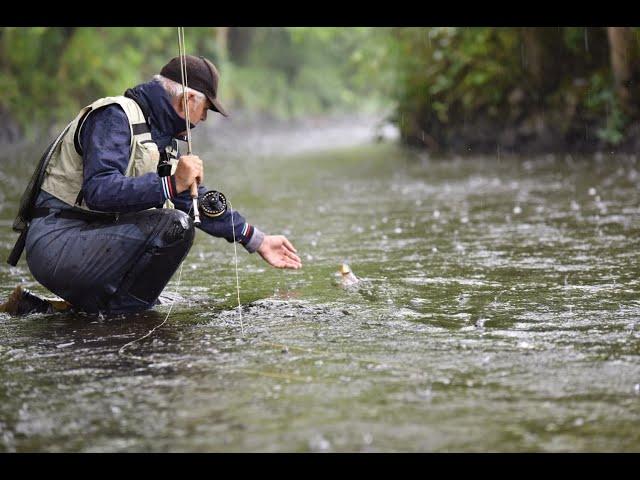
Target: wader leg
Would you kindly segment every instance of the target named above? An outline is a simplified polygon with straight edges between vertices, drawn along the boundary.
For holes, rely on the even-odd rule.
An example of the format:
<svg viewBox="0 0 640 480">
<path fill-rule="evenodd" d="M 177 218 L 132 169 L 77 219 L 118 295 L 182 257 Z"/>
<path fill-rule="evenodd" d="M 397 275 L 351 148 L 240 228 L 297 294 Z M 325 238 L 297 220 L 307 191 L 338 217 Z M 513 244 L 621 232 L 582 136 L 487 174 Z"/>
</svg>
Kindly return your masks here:
<svg viewBox="0 0 640 480">
<path fill-rule="evenodd" d="M 151 240 L 137 263 L 126 276 L 122 284 L 109 303 L 109 310 L 115 312 L 153 308 L 164 288 L 188 253 L 193 243 L 195 235 L 195 228 L 192 219 L 182 211 L 173 209 L 161 209 L 153 219 L 158 222 Z"/>
<path fill-rule="evenodd" d="M 53 215 L 34 220 L 30 227 L 27 242 L 27 262 L 34 277 L 45 287 L 73 305 L 73 309 L 91 312 L 115 312 L 138 311 L 153 307 L 159 295 L 191 248 L 196 233 L 192 219 L 182 211 L 173 209 L 153 209 L 121 215 L 117 222 L 90 222 L 57 218 Z"/>
</svg>

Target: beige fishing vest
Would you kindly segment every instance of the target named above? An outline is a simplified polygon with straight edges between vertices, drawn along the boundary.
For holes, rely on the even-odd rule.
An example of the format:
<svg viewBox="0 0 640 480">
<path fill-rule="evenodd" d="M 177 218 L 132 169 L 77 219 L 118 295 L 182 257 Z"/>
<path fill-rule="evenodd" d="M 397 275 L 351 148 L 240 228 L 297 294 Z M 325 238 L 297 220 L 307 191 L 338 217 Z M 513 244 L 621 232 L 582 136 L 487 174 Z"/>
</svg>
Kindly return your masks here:
<svg viewBox="0 0 640 480">
<path fill-rule="evenodd" d="M 123 96 L 102 98 L 83 108 L 73 121 L 70 127 L 55 149 L 46 171 L 41 189 L 70 205 L 89 210 L 82 200 L 81 192 L 83 180 L 83 159 L 80 152 L 79 131 L 89 111 L 114 103 L 119 104 L 124 110 L 128 118 L 131 131 L 131 145 L 129 161 L 125 176 L 136 177 L 151 172 L 156 172 L 160 155 L 156 144 L 151 140 L 151 136 L 142 111 L 135 101 Z"/>
</svg>

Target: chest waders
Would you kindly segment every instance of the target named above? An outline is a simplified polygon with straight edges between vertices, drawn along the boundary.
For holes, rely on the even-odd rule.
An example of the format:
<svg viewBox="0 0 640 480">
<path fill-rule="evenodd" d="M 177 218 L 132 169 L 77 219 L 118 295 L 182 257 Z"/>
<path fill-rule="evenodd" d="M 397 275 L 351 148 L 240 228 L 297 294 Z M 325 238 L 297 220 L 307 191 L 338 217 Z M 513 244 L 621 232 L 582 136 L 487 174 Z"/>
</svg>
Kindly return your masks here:
<svg viewBox="0 0 640 480">
<path fill-rule="evenodd" d="M 164 288 L 190 250 L 195 234 L 193 222 L 187 213 L 173 208 L 156 208 L 124 213 L 99 212 L 89 209 L 83 199 L 83 161 L 79 133 L 88 112 L 117 102 L 126 112 L 131 130 L 131 145 L 129 162 L 123 174 L 131 178 L 153 172 L 161 176 L 171 175 L 177 164 L 177 140 L 161 153 L 152 138 L 143 112 L 134 100 L 122 96 L 99 100 L 82 110 L 51 144 L 43 155 L 23 196 L 14 227 L 21 235 L 8 261 L 15 265 L 24 249 L 30 272 L 41 285 L 70 304 L 74 310 L 89 312 L 124 312 L 144 310 L 153 307 Z M 41 192 L 54 200 L 40 205 Z M 168 200 L 163 207 L 172 207 Z"/>
<path fill-rule="evenodd" d="M 18 213 L 12 225 L 13 230 L 20 234 L 7 260 L 8 265 L 16 266 L 24 250 L 29 226 L 33 219 L 48 215 L 48 209 L 35 208 L 35 203 L 42 189 L 70 205 L 56 216 L 65 218 L 114 222 L 120 217 L 118 213 L 94 211 L 83 205 L 82 178 L 82 153 L 79 138 L 82 125 L 91 111 L 115 103 L 120 104 L 127 115 L 131 131 L 131 146 L 129 163 L 125 175 L 130 176 L 139 176 L 156 170 L 160 176 L 170 175 L 177 161 L 177 140 L 160 155 L 157 145 L 151 140 L 150 130 L 141 109 L 134 100 L 124 97 L 109 97 L 98 100 L 81 110 L 74 120 L 68 124 L 56 139 L 49 145 L 40 159 L 34 172 L 21 198 Z M 164 206 L 171 209 L 173 205 L 168 199 Z"/>
</svg>

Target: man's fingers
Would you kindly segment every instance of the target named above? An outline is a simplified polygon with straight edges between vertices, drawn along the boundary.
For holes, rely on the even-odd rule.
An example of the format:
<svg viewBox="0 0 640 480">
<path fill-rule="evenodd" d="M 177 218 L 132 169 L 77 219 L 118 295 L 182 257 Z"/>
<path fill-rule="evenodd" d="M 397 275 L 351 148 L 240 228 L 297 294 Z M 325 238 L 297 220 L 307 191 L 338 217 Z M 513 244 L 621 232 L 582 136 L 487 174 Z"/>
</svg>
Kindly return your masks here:
<svg viewBox="0 0 640 480">
<path fill-rule="evenodd" d="M 301 268 L 301 263 L 290 259 L 285 257 L 282 257 L 279 261 L 275 262 L 275 266 L 278 268 L 284 268 L 297 269 Z"/>
<path fill-rule="evenodd" d="M 301 266 L 301 260 L 298 255 L 288 250 L 284 249 L 282 251 L 283 258 L 287 261 L 292 261 L 296 264 L 300 264 Z"/>
<path fill-rule="evenodd" d="M 288 259 L 287 261 L 292 264 L 293 264 L 295 268 L 301 268 L 302 266 L 302 264 L 300 260 L 298 259 L 299 260 L 292 259 Z"/>
<path fill-rule="evenodd" d="M 286 237 L 283 237 L 283 242 L 286 248 L 288 248 L 290 251 L 298 253 L 297 252 L 297 251 Z"/>
<path fill-rule="evenodd" d="M 302 263 L 300 257 L 295 253 L 296 251 L 295 247 L 282 235 L 279 235 L 270 237 L 264 252 L 261 253 L 264 259 L 271 265 L 276 268 L 298 269 L 302 267 Z"/>
<path fill-rule="evenodd" d="M 287 250 L 284 250 L 284 254 L 289 258 L 297 262 L 301 262 L 301 260 L 298 255 Z"/>
</svg>

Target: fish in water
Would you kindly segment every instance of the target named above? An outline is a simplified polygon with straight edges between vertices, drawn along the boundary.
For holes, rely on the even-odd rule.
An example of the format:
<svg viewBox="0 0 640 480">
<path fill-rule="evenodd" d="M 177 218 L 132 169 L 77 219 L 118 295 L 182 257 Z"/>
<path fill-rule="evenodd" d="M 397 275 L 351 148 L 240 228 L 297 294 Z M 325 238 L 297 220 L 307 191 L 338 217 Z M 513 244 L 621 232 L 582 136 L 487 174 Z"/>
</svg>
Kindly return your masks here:
<svg viewBox="0 0 640 480">
<path fill-rule="evenodd" d="M 336 274 L 337 279 L 340 286 L 344 287 L 348 287 L 356 284 L 360 282 L 360 278 L 359 280 L 352 271 L 349 265 L 343 262 L 340 267 L 338 272 Z"/>
</svg>

